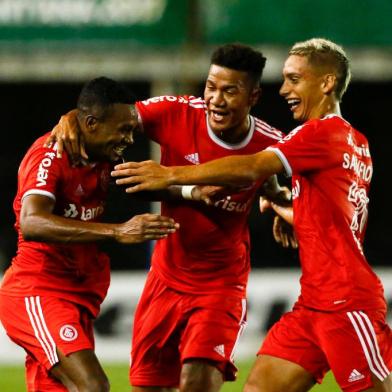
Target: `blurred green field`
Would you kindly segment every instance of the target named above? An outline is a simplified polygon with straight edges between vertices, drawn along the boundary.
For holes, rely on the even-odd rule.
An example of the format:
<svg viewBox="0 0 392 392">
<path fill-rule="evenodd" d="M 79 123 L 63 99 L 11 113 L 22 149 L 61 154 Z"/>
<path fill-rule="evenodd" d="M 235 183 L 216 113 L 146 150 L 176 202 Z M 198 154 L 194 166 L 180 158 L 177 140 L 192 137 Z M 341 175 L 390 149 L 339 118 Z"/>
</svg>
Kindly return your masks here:
<svg viewBox="0 0 392 392">
<path fill-rule="evenodd" d="M 22 392 L 26 391 L 24 380 L 24 368 L 21 366 L 0 366 L 0 392 Z M 104 364 L 104 367 L 107 373 L 111 383 L 111 392 L 127 392 L 131 390 L 128 384 L 128 368 L 127 364 L 115 364 L 117 365 Z M 239 372 L 239 376 L 237 381 L 233 383 L 226 383 L 221 392 L 240 392 L 244 383 L 251 366 L 251 361 L 247 362 L 242 362 L 238 364 Z M 312 392 L 338 392 L 339 390 L 331 374 L 328 374 L 321 386 L 315 386 L 312 390 Z"/>
</svg>

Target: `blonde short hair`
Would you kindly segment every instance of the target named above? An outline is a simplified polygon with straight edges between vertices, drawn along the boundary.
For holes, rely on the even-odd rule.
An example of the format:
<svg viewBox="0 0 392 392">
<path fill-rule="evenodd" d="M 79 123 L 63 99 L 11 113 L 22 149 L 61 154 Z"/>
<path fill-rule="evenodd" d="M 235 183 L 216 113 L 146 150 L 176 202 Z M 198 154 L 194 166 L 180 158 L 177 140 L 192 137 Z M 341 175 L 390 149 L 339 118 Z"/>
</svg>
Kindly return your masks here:
<svg viewBox="0 0 392 392">
<path fill-rule="evenodd" d="M 335 94 L 337 99 L 341 101 L 342 97 L 346 90 L 351 78 L 350 64 L 346 54 L 342 47 L 326 39 L 320 38 L 315 38 L 302 42 L 297 43 L 289 50 L 289 55 L 293 55 L 306 56 L 308 59 L 310 64 L 320 67 L 324 67 L 329 69 L 333 69 L 337 79 L 337 84 L 335 88 Z"/>
</svg>

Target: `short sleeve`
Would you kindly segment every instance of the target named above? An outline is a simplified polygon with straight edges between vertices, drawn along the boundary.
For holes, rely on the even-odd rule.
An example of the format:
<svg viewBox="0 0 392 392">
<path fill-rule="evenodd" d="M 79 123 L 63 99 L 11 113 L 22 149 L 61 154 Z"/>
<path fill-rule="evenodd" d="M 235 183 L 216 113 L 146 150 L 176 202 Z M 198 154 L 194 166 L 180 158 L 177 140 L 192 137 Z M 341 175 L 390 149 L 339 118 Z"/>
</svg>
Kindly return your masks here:
<svg viewBox="0 0 392 392">
<path fill-rule="evenodd" d="M 33 194 L 40 194 L 56 200 L 56 190 L 61 177 L 62 169 L 62 165 L 67 158 L 63 154 L 63 158 L 57 158 L 56 153 L 53 149 L 38 147 L 30 150 L 25 157 L 19 169 L 18 177 L 19 179 L 19 193 L 22 199 L 28 195 Z"/>
<path fill-rule="evenodd" d="M 159 96 L 135 103 L 138 112 L 142 130 L 148 137 L 163 146 L 169 144 L 176 136 L 176 132 L 181 132 L 181 129 L 177 129 L 180 122 L 187 118 L 187 111 L 191 108 L 204 108 L 204 101 L 200 98 L 189 96 Z"/>
<path fill-rule="evenodd" d="M 339 130 L 332 127 L 328 121 L 318 120 L 314 120 L 296 128 L 280 141 L 274 145 L 268 148 L 276 153 L 284 165 L 287 175 L 300 174 L 307 172 L 325 169 L 339 163 L 341 158 L 337 150 L 337 143 L 343 135 L 339 135 Z"/>
</svg>

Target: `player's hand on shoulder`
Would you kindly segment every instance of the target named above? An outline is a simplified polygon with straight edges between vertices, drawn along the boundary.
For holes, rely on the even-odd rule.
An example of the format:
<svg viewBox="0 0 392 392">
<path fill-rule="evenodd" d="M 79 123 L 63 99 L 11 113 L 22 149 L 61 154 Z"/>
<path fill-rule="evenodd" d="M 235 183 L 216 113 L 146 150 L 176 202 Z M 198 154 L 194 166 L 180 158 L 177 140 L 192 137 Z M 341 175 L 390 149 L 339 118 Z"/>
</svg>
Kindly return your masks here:
<svg viewBox="0 0 392 392">
<path fill-rule="evenodd" d="M 57 142 L 57 156 L 61 157 L 64 150 L 66 150 L 73 164 L 79 164 L 88 159 L 88 156 L 85 150 L 85 144 L 77 120 L 77 109 L 70 111 L 61 117 L 59 123 L 55 125 L 50 135 L 45 142 L 45 146 L 50 146 Z"/>
<path fill-rule="evenodd" d="M 128 244 L 138 243 L 150 240 L 155 240 L 164 238 L 173 233 L 179 228 L 179 224 L 177 223 L 171 218 L 155 214 L 146 213 L 146 214 L 137 215 L 125 222 L 117 225 L 115 236 L 116 241 L 121 243 Z"/>
</svg>

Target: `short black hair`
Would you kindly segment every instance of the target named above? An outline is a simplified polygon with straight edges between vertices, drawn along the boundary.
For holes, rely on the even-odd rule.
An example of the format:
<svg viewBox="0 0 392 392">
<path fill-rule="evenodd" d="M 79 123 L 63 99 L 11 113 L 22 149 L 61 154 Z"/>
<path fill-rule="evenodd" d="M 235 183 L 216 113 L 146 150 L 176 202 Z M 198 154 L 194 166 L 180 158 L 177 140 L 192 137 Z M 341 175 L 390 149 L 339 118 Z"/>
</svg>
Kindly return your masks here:
<svg viewBox="0 0 392 392">
<path fill-rule="evenodd" d="M 107 77 L 98 77 L 87 82 L 82 89 L 77 102 L 77 107 L 81 112 L 88 113 L 94 108 L 99 108 L 102 112 L 102 116 L 104 117 L 108 108 L 112 105 L 117 103 L 130 104 L 135 103 L 135 98 L 131 92 L 123 85 Z"/>
<path fill-rule="evenodd" d="M 240 71 L 247 72 L 251 77 L 255 83 L 259 83 L 266 63 L 266 59 L 261 52 L 255 50 L 249 46 L 239 43 L 229 43 L 231 44 L 226 44 L 219 47 L 214 51 L 211 57 L 211 64 L 221 66 Z"/>
</svg>

